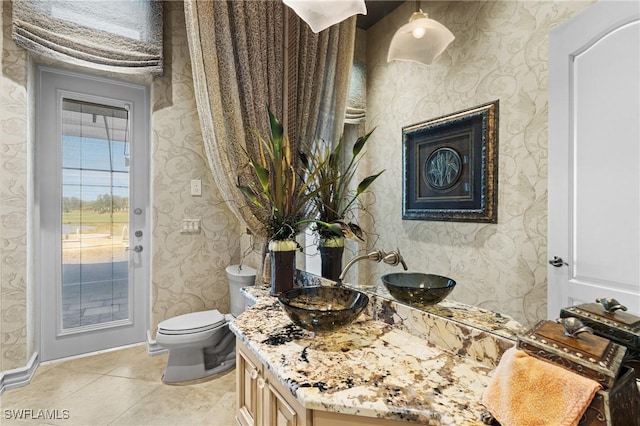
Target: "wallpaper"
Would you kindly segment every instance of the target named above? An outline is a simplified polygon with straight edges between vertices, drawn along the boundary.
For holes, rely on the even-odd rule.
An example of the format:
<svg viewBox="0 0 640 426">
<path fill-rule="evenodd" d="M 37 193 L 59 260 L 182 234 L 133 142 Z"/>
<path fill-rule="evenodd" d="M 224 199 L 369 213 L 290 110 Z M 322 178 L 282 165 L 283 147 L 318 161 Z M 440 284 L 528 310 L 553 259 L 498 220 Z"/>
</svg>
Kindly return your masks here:
<svg viewBox="0 0 640 426">
<path fill-rule="evenodd" d="M 592 2 L 425 2 L 422 8 L 453 31 L 457 38 L 431 67 L 408 63 L 386 63 L 386 52 L 393 31 L 406 22 L 415 5 L 408 1 L 367 31 L 367 128 L 378 127 L 369 142 L 361 173 L 388 169 L 373 186 L 375 192 L 362 225 L 372 233 L 367 244 L 389 250 L 399 247 L 412 270 L 448 275 L 459 282 L 451 298 L 509 314 L 525 324 L 546 316 L 547 35 L 551 28 L 587 7 Z M 152 83 L 152 197 L 153 217 L 150 330 L 154 336 L 157 323 L 171 316 L 202 309 L 228 310 L 229 297 L 224 267 L 240 260 L 241 230 L 237 220 L 228 210 L 210 175 L 203 148 L 195 103 L 181 2 L 166 2 L 165 74 Z M 498 99 L 500 102 L 498 225 L 401 221 L 401 127 Z M 10 1 L 2 3 L 2 66 L 0 97 L 0 371 L 24 367 L 33 345 L 33 283 L 29 282 L 28 225 L 28 200 L 32 195 L 29 178 L 29 112 L 27 86 L 28 56 L 10 40 Z M 361 281 L 375 282 L 392 267 L 360 261 Z M 181 219 L 201 218 L 202 234 L 180 234 Z M 192 178 L 202 178 L 203 197 L 191 197 L 188 187 Z M 367 226 L 366 219 L 375 217 L 375 225 Z M 243 236 L 245 249 L 251 239 Z"/>
<path fill-rule="evenodd" d="M 165 2 L 165 75 L 155 80 L 152 88 L 153 120 L 152 186 L 153 200 L 152 309 L 151 332 L 154 337 L 158 322 L 176 315 L 208 309 L 218 309 L 222 312 L 229 312 L 229 295 L 225 267 L 240 260 L 240 226 L 238 220 L 228 209 L 214 182 L 206 159 L 194 96 L 191 67 L 186 35 L 182 2 Z M 180 234 L 181 219 L 200 219 L 202 232 L 198 234 Z M 202 197 L 190 196 L 190 179 L 202 179 Z"/>
<path fill-rule="evenodd" d="M 413 11 L 414 4 L 408 1 L 367 31 L 367 129 L 377 127 L 368 144 L 366 156 L 368 171 L 387 169 L 372 187 L 375 197 L 370 197 L 367 218 L 375 218 L 366 227 L 378 235 L 368 244 L 388 251 L 400 247 L 410 270 L 446 275 L 458 283 L 450 298 L 454 300 L 509 314 L 524 324 L 531 324 L 546 317 L 547 281 L 547 114 L 548 34 L 551 29 L 594 2 L 545 2 L 533 1 L 457 2 L 423 2 L 423 10 L 450 29 L 456 37 L 443 54 L 430 66 L 406 62 L 386 63 L 387 50 L 394 31 L 406 22 Z M 402 220 L 402 127 L 462 110 L 499 99 L 499 143 L 498 224 L 488 224 Z M 362 261 L 360 267 L 366 270 L 360 281 L 376 282 L 391 267 Z"/>
<path fill-rule="evenodd" d="M 2 72 L 0 84 L 0 371 L 21 367 L 25 365 L 27 358 L 27 347 L 32 345 L 27 336 L 27 220 L 28 149 L 27 144 L 28 123 L 27 118 L 27 56 L 24 50 L 16 46 L 11 39 L 11 2 L 2 2 Z"/>
<path fill-rule="evenodd" d="M 240 246 L 241 235 L 239 222 L 227 208 L 211 177 L 203 147 L 194 96 L 184 21 L 182 2 L 165 2 L 165 74 L 152 81 L 152 192 L 151 292 L 149 324 L 152 337 L 159 322 L 174 315 L 206 309 L 229 310 L 229 296 L 225 268 L 241 259 Z M 0 371 L 25 367 L 35 345 L 33 299 L 35 284 L 30 278 L 30 256 L 28 250 L 29 199 L 33 198 L 33 183 L 29 177 L 32 162 L 29 144 L 29 128 L 31 121 L 31 85 L 28 81 L 30 61 L 26 52 L 11 41 L 11 2 L 0 2 L 2 9 L 2 68 L 0 97 Z M 181 219 L 201 219 L 201 234 L 180 234 Z M 190 179 L 202 179 L 202 197 L 191 197 L 190 191 Z M 127 78 L 144 84 L 138 77 Z M 245 238 L 249 251 L 252 240 Z M 52 61 L 46 61 L 49 65 L 60 66 Z M 245 264 L 256 265 L 245 259 Z M 108 77 L 116 75 L 100 73 Z"/>
</svg>

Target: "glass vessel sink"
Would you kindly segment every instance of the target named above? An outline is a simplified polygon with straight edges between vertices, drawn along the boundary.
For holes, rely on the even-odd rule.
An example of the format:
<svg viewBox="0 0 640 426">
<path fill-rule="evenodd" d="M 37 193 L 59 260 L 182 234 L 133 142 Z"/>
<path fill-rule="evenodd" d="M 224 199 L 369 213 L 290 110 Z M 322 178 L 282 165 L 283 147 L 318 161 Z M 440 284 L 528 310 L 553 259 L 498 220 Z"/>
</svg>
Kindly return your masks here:
<svg viewBox="0 0 640 426">
<path fill-rule="evenodd" d="M 431 274 L 412 272 L 399 272 L 382 275 L 381 279 L 391 295 L 398 300 L 408 304 L 426 306 L 435 304 L 441 301 L 451 293 L 457 283 L 449 278 L 442 276 Z"/>
<path fill-rule="evenodd" d="M 366 307 L 369 301 L 368 295 L 353 289 L 342 287 L 315 286 L 295 288 L 281 293 L 278 298 L 284 310 L 293 323 L 305 329 L 315 332 L 328 332 L 337 330 L 348 325 L 356 319 Z"/>
</svg>

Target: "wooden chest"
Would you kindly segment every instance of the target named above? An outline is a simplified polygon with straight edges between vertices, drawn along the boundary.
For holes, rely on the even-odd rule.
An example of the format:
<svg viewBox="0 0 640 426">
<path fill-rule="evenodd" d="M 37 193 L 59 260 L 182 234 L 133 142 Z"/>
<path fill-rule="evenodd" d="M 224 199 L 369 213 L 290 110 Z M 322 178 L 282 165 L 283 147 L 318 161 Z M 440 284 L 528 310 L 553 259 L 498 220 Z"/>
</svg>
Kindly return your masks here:
<svg viewBox="0 0 640 426">
<path fill-rule="evenodd" d="M 518 347 L 533 356 L 562 366 L 577 373 L 597 381 L 606 389 L 612 388 L 618 376 L 626 348 L 605 338 L 589 333 L 581 333 L 578 338 L 565 335 L 565 328 L 562 324 L 551 321 L 540 321 L 523 335 L 518 337 Z"/>
<path fill-rule="evenodd" d="M 564 324 L 552 321 L 541 321 L 518 338 L 518 348 L 542 360 L 556 364 L 599 382 L 603 387 L 595 396 L 580 422 L 578 426 L 640 426 L 640 397 L 633 368 L 623 364 L 627 348 L 606 338 L 587 332 L 582 327 L 579 335 L 570 336 Z"/>
<path fill-rule="evenodd" d="M 628 348 L 623 363 L 623 364 L 634 369 L 636 375 L 636 379 L 640 380 L 640 317 L 625 312 L 624 307 L 609 299 L 604 299 L 599 303 L 585 304 L 567 308 L 561 310 L 560 316 L 564 318 L 569 317 L 575 317 L 579 319 L 586 325 L 592 328 L 595 334 L 609 339 Z"/>
</svg>

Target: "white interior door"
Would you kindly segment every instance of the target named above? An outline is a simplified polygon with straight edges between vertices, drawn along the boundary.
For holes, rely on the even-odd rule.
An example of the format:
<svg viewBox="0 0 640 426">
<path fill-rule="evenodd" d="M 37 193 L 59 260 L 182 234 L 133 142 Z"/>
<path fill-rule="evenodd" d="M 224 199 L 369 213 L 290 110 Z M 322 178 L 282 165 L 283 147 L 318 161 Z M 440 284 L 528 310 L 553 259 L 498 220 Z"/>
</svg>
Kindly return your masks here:
<svg viewBox="0 0 640 426">
<path fill-rule="evenodd" d="M 614 297 L 635 314 L 640 314 L 640 2 L 601 1 L 557 28 L 550 34 L 549 95 L 549 158 L 548 283 L 548 318 L 557 318 L 561 308 L 587 302 L 594 303 L 596 298 Z"/>
<path fill-rule="evenodd" d="M 147 87 L 41 67 L 37 70 L 38 82 L 36 152 L 36 201 L 38 216 L 37 276 L 40 289 L 41 359 L 46 361 L 144 341 L 147 327 L 148 273 L 148 213 L 149 100 Z"/>
</svg>

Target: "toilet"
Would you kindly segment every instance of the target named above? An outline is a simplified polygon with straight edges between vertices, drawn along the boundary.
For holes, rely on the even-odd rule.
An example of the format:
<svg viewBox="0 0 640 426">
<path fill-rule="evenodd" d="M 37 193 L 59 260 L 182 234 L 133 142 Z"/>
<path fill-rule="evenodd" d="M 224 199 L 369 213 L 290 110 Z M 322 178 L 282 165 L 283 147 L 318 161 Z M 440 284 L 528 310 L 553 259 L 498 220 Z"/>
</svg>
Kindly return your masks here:
<svg viewBox="0 0 640 426">
<path fill-rule="evenodd" d="M 235 336 L 229 329 L 229 322 L 245 310 L 245 297 L 239 292 L 242 287 L 252 286 L 255 281 L 256 270 L 250 267 L 242 265 L 230 265 L 226 269 L 231 301 L 231 313 L 223 314 L 216 310 L 188 313 L 171 318 L 159 323 L 156 339 L 157 344 L 161 347 L 168 349 L 169 355 L 164 375 L 162 380 L 166 383 L 180 382 L 198 379 L 223 372 L 235 366 Z"/>
<path fill-rule="evenodd" d="M 232 315 L 236 317 L 245 311 L 247 298 L 241 294 L 240 290 L 244 287 L 249 287 L 255 285 L 256 269 L 243 265 L 231 265 L 226 268 L 226 272 L 229 284 L 230 298 L 230 310 Z"/>
</svg>

